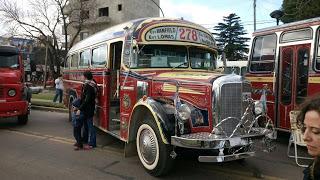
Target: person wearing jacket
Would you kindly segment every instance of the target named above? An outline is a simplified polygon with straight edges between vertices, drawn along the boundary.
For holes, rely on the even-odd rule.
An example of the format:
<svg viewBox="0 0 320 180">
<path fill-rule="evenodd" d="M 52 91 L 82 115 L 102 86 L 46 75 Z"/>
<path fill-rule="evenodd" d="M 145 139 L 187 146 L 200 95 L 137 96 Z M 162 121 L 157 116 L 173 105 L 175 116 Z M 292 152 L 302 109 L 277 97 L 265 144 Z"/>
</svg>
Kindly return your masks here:
<svg viewBox="0 0 320 180">
<path fill-rule="evenodd" d="M 85 146 L 84 144 L 84 149 L 91 149 L 95 147 L 96 147 L 96 131 L 94 126 L 93 125 L 93 119 L 95 108 L 95 101 L 97 93 L 97 87 L 96 83 L 93 79 L 93 74 L 89 71 L 85 71 L 83 74 L 85 81 L 83 87 L 82 86 L 81 103 L 79 109 L 77 112 L 77 114 L 83 113 L 84 117 L 84 124 L 83 139 L 83 143 L 87 144 Z"/>
<path fill-rule="evenodd" d="M 304 171 L 304 180 L 320 180 L 320 97 L 316 97 L 311 99 L 305 103 L 301 110 L 297 120 L 298 120 L 298 125 L 300 126 L 303 133 L 303 139 L 305 142 L 307 146 L 308 152 L 313 158 L 314 156 L 314 160 Z"/>
</svg>

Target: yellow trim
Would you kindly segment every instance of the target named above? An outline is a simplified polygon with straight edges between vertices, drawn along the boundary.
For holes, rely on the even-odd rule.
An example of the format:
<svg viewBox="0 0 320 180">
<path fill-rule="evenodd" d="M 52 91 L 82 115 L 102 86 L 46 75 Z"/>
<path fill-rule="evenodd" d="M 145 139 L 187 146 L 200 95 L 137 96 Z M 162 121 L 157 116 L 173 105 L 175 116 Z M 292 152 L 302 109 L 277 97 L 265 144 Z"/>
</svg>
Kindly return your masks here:
<svg viewBox="0 0 320 180">
<path fill-rule="evenodd" d="M 161 127 L 160 122 L 157 116 L 150 105 L 149 105 L 140 99 L 135 105 L 133 108 L 132 112 L 134 112 L 135 108 L 140 105 L 147 107 L 152 114 L 154 118 L 154 120 L 155 120 L 158 127 L 159 132 L 161 136 L 161 138 L 163 142 L 163 143 L 168 144 L 169 144 L 169 143 L 165 136 L 164 135 L 164 134 Z M 129 135 L 130 133 L 130 129 L 129 127 L 128 134 Z M 130 123 L 131 125 L 131 120 Z M 129 126 L 130 128 L 130 125 Z"/>
<path fill-rule="evenodd" d="M 308 82 L 310 83 L 314 83 L 319 84 L 320 82 L 320 77 L 309 77 Z"/>
<path fill-rule="evenodd" d="M 203 95 L 205 94 L 194 90 L 181 87 L 179 89 L 180 94 L 181 93 L 185 93 L 194 94 Z M 163 86 L 163 91 L 170 92 L 176 92 L 176 86 L 171 84 L 165 83 Z"/>
<path fill-rule="evenodd" d="M 272 82 L 270 83 L 274 82 L 274 77 L 246 77 L 246 79 L 250 80 L 252 82 Z"/>
<path fill-rule="evenodd" d="M 199 72 L 200 73 L 194 72 L 166 72 L 168 73 L 163 73 L 159 75 L 158 76 L 158 77 L 165 78 L 180 78 L 201 79 L 208 79 L 213 75 L 209 73 Z"/>
</svg>

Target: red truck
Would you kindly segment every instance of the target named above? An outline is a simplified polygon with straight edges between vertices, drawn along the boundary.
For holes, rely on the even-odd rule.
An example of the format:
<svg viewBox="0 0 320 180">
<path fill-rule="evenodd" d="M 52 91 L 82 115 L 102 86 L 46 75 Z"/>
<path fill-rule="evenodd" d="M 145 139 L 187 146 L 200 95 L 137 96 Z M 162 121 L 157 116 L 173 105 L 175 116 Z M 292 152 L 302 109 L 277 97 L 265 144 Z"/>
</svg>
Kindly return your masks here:
<svg viewBox="0 0 320 180">
<path fill-rule="evenodd" d="M 30 112 L 30 108 L 31 104 L 30 102 L 31 96 L 31 91 L 25 82 L 24 75 L 24 71 L 21 54 L 17 48 L 13 46 L 0 46 L 0 118 L 11 117 L 18 117 L 18 124 L 26 124 L 28 121 L 28 116 Z"/>
</svg>

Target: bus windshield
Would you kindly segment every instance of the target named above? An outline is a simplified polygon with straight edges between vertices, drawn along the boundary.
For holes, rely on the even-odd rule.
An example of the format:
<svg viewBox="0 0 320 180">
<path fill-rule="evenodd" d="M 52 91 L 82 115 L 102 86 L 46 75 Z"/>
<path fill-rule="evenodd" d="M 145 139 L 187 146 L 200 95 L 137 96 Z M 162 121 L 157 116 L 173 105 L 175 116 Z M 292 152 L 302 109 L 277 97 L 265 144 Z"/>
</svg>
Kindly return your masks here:
<svg viewBox="0 0 320 180">
<path fill-rule="evenodd" d="M 0 54 L 0 68 L 18 68 L 19 66 L 18 55 L 12 54 Z"/>
<path fill-rule="evenodd" d="M 192 69 L 208 69 L 212 70 L 215 69 L 214 62 L 215 58 L 214 53 L 207 50 L 204 50 L 199 48 L 191 47 L 188 49 L 184 46 L 179 46 L 157 45 L 146 45 L 140 47 L 140 51 L 137 58 L 133 62 L 131 65 L 131 68 L 188 68 L 190 63 Z M 191 59 L 189 64 L 188 57 Z M 189 56 L 188 54 L 189 51 Z"/>
</svg>

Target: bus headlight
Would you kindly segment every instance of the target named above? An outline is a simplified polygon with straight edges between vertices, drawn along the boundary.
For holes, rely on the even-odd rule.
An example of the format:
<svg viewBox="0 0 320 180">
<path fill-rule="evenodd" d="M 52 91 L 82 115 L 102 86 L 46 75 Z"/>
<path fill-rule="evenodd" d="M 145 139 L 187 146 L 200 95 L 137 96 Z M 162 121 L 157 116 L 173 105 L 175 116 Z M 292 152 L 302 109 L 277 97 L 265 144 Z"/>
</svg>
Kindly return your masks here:
<svg viewBox="0 0 320 180">
<path fill-rule="evenodd" d="M 263 105 L 261 101 L 256 101 L 254 104 L 254 111 L 256 115 L 259 115 L 263 113 Z"/>
<path fill-rule="evenodd" d="M 8 91 L 8 95 L 11 97 L 15 96 L 16 94 L 16 90 L 15 89 L 11 89 Z"/>
<path fill-rule="evenodd" d="M 191 114 L 191 111 L 188 105 L 186 104 L 181 104 L 178 109 L 178 115 L 181 120 L 185 121 L 189 119 Z"/>
</svg>

